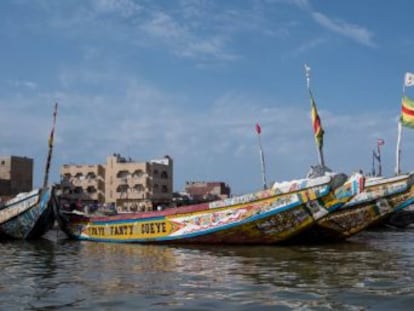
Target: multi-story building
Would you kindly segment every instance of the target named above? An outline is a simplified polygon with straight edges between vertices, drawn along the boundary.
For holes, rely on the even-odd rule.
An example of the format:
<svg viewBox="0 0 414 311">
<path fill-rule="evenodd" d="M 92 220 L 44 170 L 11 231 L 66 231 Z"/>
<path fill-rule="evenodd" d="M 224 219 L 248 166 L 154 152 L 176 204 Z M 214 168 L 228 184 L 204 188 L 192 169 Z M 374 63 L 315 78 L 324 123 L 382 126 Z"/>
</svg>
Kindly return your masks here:
<svg viewBox="0 0 414 311">
<path fill-rule="evenodd" d="M 216 182 L 194 181 L 187 181 L 185 185 L 185 192 L 189 195 L 192 200 L 197 202 L 208 201 L 227 198 L 230 196 L 231 190 L 227 184 L 223 182 Z"/>
<path fill-rule="evenodd" d="M 91 201 L 103 203 L 105 202 L 105 166 L 98 164 L 96 165 L 63 165 L 61 169 L 61 184 L 63 193 L 67 199 L 73 201 L 79 199 L 83 201 Z"/>
<path fill-rule="evenodd" d="M 27 192 L 32 190 L 33 186 L 33 159 L 27 157 L 13 156 L 0 156 L 0 196 L 14 196 L 21 192 Z"/>
<path fill-rule="evenodd" d="M 152 210 L 159 206 L 167 207 L 171 202 L 173 189 L 173 161 L 169 156 L 165 156 L 163 159 L 144 162 L 135 162 L 130 159 L 126 159 L 119 154 L 114 154 L 106 159 L 106 165 L 64 165 L 61 170 L 62 183 L 63 193 L 72 195 L 72 200 L 78 198 L 84 201 L 92 200 L 101 203 L 115 204 L 119 212 L 126 211 L 135 211 Z"/>
</svg>

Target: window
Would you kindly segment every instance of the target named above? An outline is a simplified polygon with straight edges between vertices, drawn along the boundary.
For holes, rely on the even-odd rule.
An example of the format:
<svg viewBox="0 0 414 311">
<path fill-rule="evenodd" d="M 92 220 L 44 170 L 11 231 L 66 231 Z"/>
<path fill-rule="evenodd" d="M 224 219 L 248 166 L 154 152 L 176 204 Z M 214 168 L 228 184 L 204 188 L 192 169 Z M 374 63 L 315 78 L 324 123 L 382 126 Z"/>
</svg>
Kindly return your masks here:
<svg viewBox="0 0 414 311">
<path fill-rule="evenodd" d="M 167 179 L 168 177 L 168 173 L 166 171 L 162 171 L 161 176 L 161 178 Z"/>
<path fill-rule="evenodd" d="M 118 177 L 116 178 L 125 179 L 129 177 L 129 172 L 125 170 L 122 170 L 118 172 L 116 176 Z"/>
<path fill-rule="evenodd" d="M 95 187 L 93 186 L 88 186 L 90 187 L 86 187 L 88 188 L 86 189 L 88 193 L 95 193 L 97 191 Z"/>
</svg>

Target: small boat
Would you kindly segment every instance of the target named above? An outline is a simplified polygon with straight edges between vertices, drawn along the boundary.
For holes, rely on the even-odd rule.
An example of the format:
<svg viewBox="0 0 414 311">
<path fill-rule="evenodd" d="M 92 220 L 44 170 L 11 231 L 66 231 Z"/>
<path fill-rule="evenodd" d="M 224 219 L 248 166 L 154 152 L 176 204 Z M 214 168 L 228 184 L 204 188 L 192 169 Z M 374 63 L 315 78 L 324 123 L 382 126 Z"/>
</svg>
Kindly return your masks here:
<svg viewBox="0 0 414 311">
<path fill-rule="evenodd" d="M 53 225 L 55 219 L 54 216 L 53 199 L 54 191 L 53 187 L 39 188 L 27 193 L 21 193 L 12 199 L 6 202 L 0 209 L 0 232 L 3 239 L 21 239 L 26 240 L 39 238 L 49 230 Z"/>
<path fill-rule="evenodd" d="M 362 184 L 356 177 L 355 182 L 344 184 L 348 177 L 344 174 L 332 174 L 312 179 L 309 178 L 274 184 L 272 188 L 226 199 L 202 204 L 171 208 L 160 211 L 129 213 L 124 213 L 110 216 L 94 215 L 79 211 L 66 209 L 67 205 L 57 204 L 55 213 L 61 230 L 70 238 L 78 240 L 86 240 L 100 242 L 161 243 L 236 244 L 244 245 L 263 244 L 274 244 L 290 238 L 314 224 L 316 220 L 327 215 L 330 208 L 334 209 L 343 204 L 350 192 L 359 190 Z"/>
<path fill-rule="evenodd" d="M 1 239 L 21 239 L 26 240 L 39 238 L 49 230 L 55 222 L 54 207 L 56 200 L 54 193 L 54 186 L 48 186 L 48 178 L 52 153 L 54 133 L 57 111 L 57 102 L 54 107 L 53 118 L 53 123 L 48 142 L 49 147 L 47 156 L 43 186 L 30 192 L 20 193 L 10 200 L 6 201 L 4 205 L 0 206 L 0 235 Z"/>
<path fill-rule="evenodd" d="M 295 242 L 306 243 L 316 243 L 342 241 L 360 232 L 368 227 L 373 226 L 383 221 L 394 212 L 407 206 L 414 202 L 414 173 L 388 178 L 367 178 L 363 191 L 334 212 L 319 220 L 317 224 L 303 234 L 296 237 Z"/>
</svg>

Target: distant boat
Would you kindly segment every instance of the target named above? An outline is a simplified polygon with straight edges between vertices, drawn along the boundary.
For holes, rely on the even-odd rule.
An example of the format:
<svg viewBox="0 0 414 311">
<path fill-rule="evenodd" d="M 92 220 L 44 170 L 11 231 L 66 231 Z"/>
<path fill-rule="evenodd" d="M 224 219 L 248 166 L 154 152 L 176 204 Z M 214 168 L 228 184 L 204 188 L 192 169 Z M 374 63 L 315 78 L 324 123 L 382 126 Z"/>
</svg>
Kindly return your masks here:
<svg viewBox="0 0 414 311">
<path fill-rule="evenodd" d="M 357 195 L 342 207 L 318 221 L 317 224 L 303 234 L 296 237 L 295 242 L 306 243 L 332 242 L 345 240 L 367 228 L 383 221 L 394 212 L 405 207 L 414 202 L 414 173 L 387 178 L 379 177 L 371 178 L 367 178 L 363 192 Z"/>
<path fill-rule="evenodd" d="M 54 194 L 54 186 L 48 186 L 48 178 L 52 153 L 54 133 L 57 111 L 57 104 L 55 104 L 53 115 L 53 123 L 48 143 L 49 148 L 46 162 L 45 173 L 43 182 L 43 186 L 30 192 L 20 193 L 0 206 L 0 237 L 3 239 L 21 239 L 26 240 L 39 238 L 49 230 L 53 225 L 55 220 L 54 209 L 54 205 L 56 201 Z"/>
<path fill-rule="evenodd" d="M 0 233 L 3 239 L 5 238 L 18 239 L 35 239 L 40 237 L 48 231 L 53 225 L 55 219 L 54 216 L 53 200 L 52 199 L 54 190 L 53 187 L 45 187 L 47 188 L 38 189 L 25 193 L 21 193 L 12 199 L 6 202 L 0 209 Z"/>
<path fill-rule="evenodd" d="M 316 221 L 329 213 L 328 209 L 334 209 L 344 203 L 351 194 L 362 186 L 361 180 L 355 177 L 355 183 L 344 184 L 347 179 L 346 174 L 330 174 L 332 175 L 309 179 L 297 180 L 274 184 L 272 188 L 226 199 L 203 204 L 172 208 L 168 208 L 162 211 L 134 213 L 126 213 L 110 216 L 89 215 L 81 211 L 64 209 L 68 205 L 58 204 L 55 212 L 61 229 L 72 239 L 102 242 L 157 243 L 235 244 L 247 245 L 260 244 L 275 244 L 289 239 L 300 232 L 312 226 Z"/>
</svg>

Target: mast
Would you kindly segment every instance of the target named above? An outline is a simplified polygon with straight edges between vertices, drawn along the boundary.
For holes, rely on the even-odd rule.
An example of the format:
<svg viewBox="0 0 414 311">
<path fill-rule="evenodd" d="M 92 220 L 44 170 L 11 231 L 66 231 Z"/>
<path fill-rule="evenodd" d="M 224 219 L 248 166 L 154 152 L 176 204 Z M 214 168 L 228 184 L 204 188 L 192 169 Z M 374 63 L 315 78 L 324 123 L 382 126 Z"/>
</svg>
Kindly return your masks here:
<svg viewBox="0 0 414 311">
<path fill-rule="evenodd" d="M 401 119 L 399 119 L 397 129 L 397 137 L 396 156 L 396 163 L 395 174 L 398 175 L 401 173 L 400 166 L 401 150 L 401 146 L 402 128 Z M 404 98 L 406 89 L 407 79 L 407 72 L 404 77 L 403 85 L 402 98 Z"/>
<path fill-rule="evenodd" d="M 325 169 L 325 164 L 323 152 L 323 145 L 322 141 L 323 137 L 323 131 L 322 126 L 321 126 L 319 117 L 316 110 L 316 106 L 310 86 L 310 73 L 311 69 L 308 65 L 304 64 L 305 69 L 305 73 L 307 82 L 307 89 L 310 97 L 311 103 L 312 114 L 316 114 L 312 116 L 313 127 L 315 136 L 315 140 L 317 151 L 320 166 Z M 317 129 L 316 127 L 317 125 L 320 129 L 321 133 L 316 133 Z M 317 135 L 321 135 L 322 137 L 318 139 Z"/>
<path fill-rule="evenodd" d="M 378 176 L 382 176 L 382 167 L 380 145 L 381 147 L 384 143 L 384 140 L 382 138 L 378 138 L 377 141 L 377 153 L 376 157 L 378 162 Z"/>
<path fill-rule="evenodd" d="M 376 156 L 375 151 L 374 149 L 372 152 L 372 176 L 376 176 L 375 165 L 375 160 Z"/>
<path fill-rule="evenodd" d="M 48 148 L 49 146 L 48 153 L 46 163 L 44 179 L 43 184 L 43 188 L 46 188 L 48 183 L 48 180 L 50 165 L 52 155 L 53 147 L 54 133 L 56 121 L 57 111 L 58 104 L 56 103 L 55 103 L 53 115 L 52 129 L 51 130 L 48 143 Z"/>
<path fill-rule="evenodd" d="M 261 139 L 261 128 L 259 124 L 260 123 L 256 123 L 256 130 L 258 137 L 258 141 L 260 154 L 261 164 L 261 168 L 263 184 L 263 189 L 265 190 L 267 189 L 267 185 L 265 169 L 265 165 L 264 156 Z"/>
</svg>

